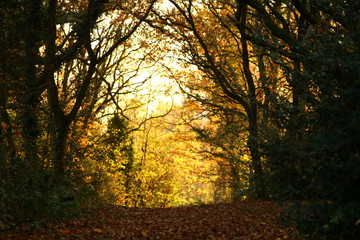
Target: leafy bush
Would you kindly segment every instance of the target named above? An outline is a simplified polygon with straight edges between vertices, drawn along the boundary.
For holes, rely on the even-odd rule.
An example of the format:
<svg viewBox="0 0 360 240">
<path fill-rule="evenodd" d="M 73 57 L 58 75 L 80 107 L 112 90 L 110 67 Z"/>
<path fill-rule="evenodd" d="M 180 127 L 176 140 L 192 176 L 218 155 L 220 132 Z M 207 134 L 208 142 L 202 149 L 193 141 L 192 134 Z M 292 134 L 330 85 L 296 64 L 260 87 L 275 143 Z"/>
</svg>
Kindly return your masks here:
<svg viewBox="0 0 360 240">
<path fill-rule="evenodd" d="M 0 188 L 0 204 L 2 216 L 7 216 L 0 219 L 3 230 L 7 228 L 11 228 L 22 223 L 37 223 L 46 218 L 59 218 L 77 213 L 75 210 L 78 206 L 78 203 L 74 196 L 76 195 L 75 190 L 68 181 L 59 182 L 52 179 L 47 171 L 39 170 L 32 173 L 26 173 L 26 171 L 18 171 L 17 175 L 3 182 Z"/>
</svg>

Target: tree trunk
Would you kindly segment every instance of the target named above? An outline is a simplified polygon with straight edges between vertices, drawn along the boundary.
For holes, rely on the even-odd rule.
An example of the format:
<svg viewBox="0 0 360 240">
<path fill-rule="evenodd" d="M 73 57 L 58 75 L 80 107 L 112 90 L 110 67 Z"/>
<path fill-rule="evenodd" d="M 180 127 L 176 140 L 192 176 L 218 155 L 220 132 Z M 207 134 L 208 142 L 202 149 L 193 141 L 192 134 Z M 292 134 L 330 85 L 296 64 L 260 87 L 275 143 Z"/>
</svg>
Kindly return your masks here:
<svg viewBox="0 0 360 240">
<path fill-rule="evenodd" d="M 249 101 L 247 115 L 248 115 L 249 129 L 249 136 L 247 144 L 249 149 L 253 167 L 254 173 L 254 178 L 255 190 L 258 198 L 264 199 L 268 199 L 265 182 L 262 164 L 261 161 L 261 155 L 259 150 L 258 133 L 258 113 L 255 83 L 250 68 L 250 58 L 249 53 L 248 44 L 247 40 L 243 37 L 241 37 L 240 44 L 241 42 L 242 58 L 242 65 L 245 79 L 248 85 L 249 97 L 248 95 Z M 237 16 L 238 24 L 238 28 L 242 36 L 245 33 L 247 13 L 247 5 L 242 3 L 243 2 L 238 1 L 238 12 Z"/>
<path fill-rule="evenodd" d="M 65 162 L 66 146 L 68 138 L 69 126 L 69 125 L 65 117 L 61 119 L 54 119 L 54 126 L 51 132 L 51 137 L 53 160 L 54 169 L 55 177 L 60 180 L 64 178 L 65 176 L 65 168 L 66 166 Z"/>
<path fill-rule="evenodd" d="M 24 46 L 25 46 L 24 50 L 23 67 L 24 65 L 23 79 L 24 81 L 21 111 L 22 132 L 23 144 L 25 155 L 26 163 L 33 167 L 37 167 L 39 164 L 38 150 L 37 141 L 40 133 L 38 123 L 37 109 L 39 105 L 41 92 L 37 75 L 37 69 L 36 65 L 39 64 L 39 48 L 41 39 L 38 37 L 41 26 L 42 19 L 41 14 L 41 0 L 34 0 L 27 3 L 28 11 L 26 12 L 24 25 L 25 25 L 23 34 Z"/>
<path fill-rule="evenodd" d="M 65 114 L 61 108 L 58 97 L 58 89 L 56 84 L 54 75 L 55 69 L 55 65 L 56 43 L 55 45 L 56 37 L 56 10 L 57 2 L 58 1 L 54 0 L 49 1 L 48 14 L 48 33 L 46 45 L 46 59 L 45 68 L 47 83 L 47 94 L 48 100 L 50 104 L 51 115 L 50 119 L 50 131 L 52 154 L 52 158 L 54 170 L 55 177 L 59 180 L 63 179 L 65 175 L 65 165 L 64 161 L 69 128 L 70 122 Z"/>
<path fill-rule="evenodd" d="M 231 183 L 230 185 L 232 193 L 232 201 L 240 201 L 242 198 L 243 194 L 241 191 L 241 180 L 239 176 L 239 171 L 240 167 L 239 166 L 239 162 L 237 156 L 233 156 L 230 164 L 231 164 L 230 168 L 231 176 Z"/>
<path fill-rule="evenodd" d="M 268 194 L 267 194 L 265 181 L 262 163 L 261 160 L 261 154 L 259 150 L 258 130 L 257 117 L 257 107 L 255 103 L 250 107 L 251 111 L 249 115 L 249 136 L 247 144 L 249 149 L 252 162 L 252 166 L 254 171 L 254 178 L 255 190 L 258 198 L 263 199 L 268 199 Z"/>
</svg>

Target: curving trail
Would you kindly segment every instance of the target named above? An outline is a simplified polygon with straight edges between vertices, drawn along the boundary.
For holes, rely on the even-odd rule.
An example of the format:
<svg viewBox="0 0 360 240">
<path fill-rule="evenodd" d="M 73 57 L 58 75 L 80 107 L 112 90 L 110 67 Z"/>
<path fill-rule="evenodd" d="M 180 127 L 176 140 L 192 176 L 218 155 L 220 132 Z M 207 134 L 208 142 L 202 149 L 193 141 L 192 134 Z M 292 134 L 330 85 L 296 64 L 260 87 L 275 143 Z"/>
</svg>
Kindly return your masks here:
<svg viewBox="0 0 360 240">
<path fill-rule="evenodd" d="M 280 208 L 274 203 L 263 201 L 256 201 L 248 200 L 236 203 L 185 207 L 163 208 L 128 208 L 119 206 L 109 205 L 99 207 L 85 208 L 84 213 L 81 217 L 68 219 L 58 222 L 49 223 L 44 227 L 32 232 L 31 231 L 19 228 L 9 233 L 5 236 L 0 235 L 0 239 L 33 240 L 51 239 L 62 240 L 85 239 L 83 240 L 128 239 L 167 239 L 171 240 L 180 239 L 184 239 L 194 240 L 198 239 L 221 240 L 229 239 L 234 240 L 253 240 L 257 239 L 268 240 L 295 240 L 306 239 L 299 236 L 296 230 L 292 227 L 287 227 L 279 226 L 277 219 L 280 215 Z"/>
</svg>

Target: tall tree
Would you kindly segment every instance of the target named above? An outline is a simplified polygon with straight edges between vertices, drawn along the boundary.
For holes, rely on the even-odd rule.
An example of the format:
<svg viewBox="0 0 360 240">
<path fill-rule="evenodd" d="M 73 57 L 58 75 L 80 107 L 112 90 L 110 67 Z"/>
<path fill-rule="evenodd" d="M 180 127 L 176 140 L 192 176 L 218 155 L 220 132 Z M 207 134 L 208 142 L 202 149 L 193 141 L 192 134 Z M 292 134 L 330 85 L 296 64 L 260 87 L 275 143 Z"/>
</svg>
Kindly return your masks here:
<svg viewBox="0 0 360 240">
<path fill-rule="evenodd" d="M 250 21 L 243 13 L 240 24 L 234 24 L 232 20 L 241 15 L 240 10 L 246 13 L 246 9 L 237 9 L 236 5 L 230 2 L 206 1 L 187 1 L 183 2 L 173 1 L 169 1 L 173 4 L 173 8 L 166 14 L 159 16 L 162 22 L 169 26 L 162 29 L 165 31 L 170 27 L 169 34 L 173 36 L 182 46 L 180 51 L 186 56 L 184 60 L 196 66 L 206 75 L 207 79 L 214 81 L 216 88 L 214 91 L 221 91 L 223 96 L 228 102 L 237 104 L 239 111 L 243 114 L 244 119 L 247 123 L 248 139 L 247 143 L 252 161 L 252 168 L 254 171 L 254 177 L 252 181 L 255 187 L 257 196 L 261 198 L 267 198 L 265 179 L 259 147 L 259 139 L 260 139 L 258 126 L 260 117 L 258 111 L 259 86 L 256 75 L 250 70 L 257 67 L 252 62 L 253 57 L 250 53 L 251 47 L 247 41 L 241 35 L 245 22 Z"/>
<path fill-rule="evenodd" d="M 57 1 L 50 1 L 48 9 L 48 18 L 49 22 L 48 31 L 48 35 L 46 43 L 46 59 L 45 70 L 47 82 L 47 93 L 54 125 L 52 129 L 52 138 L 54 166 L 56 172 L 59 176 L 63 176 L 65 171 L 64 158 L 65 151 L 69 128 L 83 104 L 87 92 L 92 82 L 93 77 L 96 73 L 97 67 L 101 64 L 122 44 L 129 39 L 149 13 L 155 1 L 152 1 L 148 7 L 144 11 L 142 18 L 135 23 L 125 33 L 114 40 L 113 44 L 105 49 L 101 49 L 99 45 L 93 45 L 93 30 L 101 16 L 109 8 L 104 1 L 90 1 L 85 4 L 84 10 L 79 13 L 82 19 L 74 24 L 73 30 L 67 36 L 75 36 L 76 41 L 72 44 L 66 47 L 64 53 L 57 59 L 57 54 L 56 33 Z M 87 66 L 85 72 L 80 80 L 75 102 L 66 113 L 60 104 L 59 99 L 58 87 L 57 87 L 54 74 L 57 70 L 56 67 L 60 67 L 62 62 L 76 58 L 76 53 L 80 51 L 85 51 L 87 57 L 84 61 Z"/>
<path fill-rule="evenodd" d="M 359 72 L 354 69 L 359 57 L 359 19 L 353 17 L 360 7 L 359 2 L 335 1 L 331 3 L 324 1 L 236 1 L 242 8 L 247 7 L 256 19 L 257 24 L 247 23 L 241 36 L 266 51 L 272 61 L 283 69 L 286 81 L 291 91 L 291 98 L 286 102 L 278 101 L 280 109 L 285 110 L 283 116 L 274 121 L 279 123 L 281 133 L 270 139 L 269 156 L 270 175 L 278 189 L 274 191 L 274 196 L 278 194 L 286 198 L 300 198 L 309 200 L 308 210 L 318 218 L 310 218 L 308 224 L 301 225 L 302 229 L 314 233 L 319 233 L 335 239 L 342 238 L 353 239 L 359 230 L 354 225 L 360 213 L 352 210 L 358 195 L 343 191 L 348 188 L 340 182 L 346 179 L 347 184 L 358 188 L 355 175 L 359 173 L 359 166 L 355 159 L 358 152 L 355 146 L 358 139 L 357 135 L 359 128 L 354 125 L 358 107 L 352 104 L 359 102 L 357 94 L 359 83 Z M 299 217 L 300 222 L 304 223 L 304 218 Z M 281 99 L 281 91 L 276 98 Z M 336 195 L 330 189 L 334 190 L 336 185 Z M 273 112 L 274 116 L 280 116 Z"/>
<path fill-rule="evenodd" d="M 116 104 L 125 87 L 133 83 L 117 81 L 117 77 L 121 78 L 125 73 L 120 73 L 119 63 L 131 60 L 130 54 L 144 46 L 131 47 L 129 40 L 140 27 L 149 14 L 156 1 L 139 1 L 135 4 L 98 0 L 80 1 L 46 0 L 1 1 L 1 33 L 0 114 L 1 129 L 0 150 L 9 154 L 1 155 L 1 173 L 1 178 L 6 178 L 1 188 L 5 195 L 1 194 L 1 203 L 6 203 L 5 212 L 12 214 L 15 222 L 20 218 L 39 215 L 38 207 L 42 205 L 50 208 L 61 201 L 64 194 L 68 194 L 71 190 L 62 186 L 67 181 L 66 177 L 72 161 L 80 160 L 73 154 L 79 125 L 85 133 L 96 115 L 103 110 L 110 102 Z M 135 78 L 141 67 L 140 60 L 137 60 L 138 65 L 127 79 Z M 33 207 L 25 206 L 29 201 L 39 205 Z M 34 197 L 34 192 L 39 193 Z"/>
<path fill-rule="evenodd" d="M 264 162 L 270 178 L 271 196 L 275 198 L 306 199 L 310 200 L 309 209 L 315 216 L 322 216 L 306 225 L 309 231 L 330 235 L 338 230 L 343 238 L 353 238 L 358 230 L 353 230 L 347 233 L 347 226 L 354 226 L 359 211 L 349 211 L 357 196 L 344 185 L 338 184 L 341 176 L 358 189 L 356 182 L 359 169 L 357 159 L 358 151 L 355 146 L 358 140 L 357 113 L 359 72 L 355 68 L 358 62 L 359 50 L 359 18 L 353 18 L 359 10 L 359 3 L 339 0 L 330 3 L 325 1 L 264 1 L 260 0 L 252 1 L 178 1 L 172 0 L 173 7 L 165 13 L 157 15 L 163 27 L 149 23 L 175 39 L 178 48 L 185 56 L 184 61 L 196 66 L 211 80 L 215 82 L 215 89 L 222 92 L 230 102 L 235 102 L 247 121 L 249 138 L 248 145 L 251 154 L 257 182 L 258 196 L 265 196 Z M 208 84 L 196 85 L 193 77 L 187 85 L 188 88 L 208 90 Z M 338 187 L 337 194 L 331 194 L 327 181 Z M 204 95 L 192 94 L 195 99 L 204 100 Z M 351 217 L 347 219 L 340 217 L 341 213 L 346 213 Z"/>
</svg>

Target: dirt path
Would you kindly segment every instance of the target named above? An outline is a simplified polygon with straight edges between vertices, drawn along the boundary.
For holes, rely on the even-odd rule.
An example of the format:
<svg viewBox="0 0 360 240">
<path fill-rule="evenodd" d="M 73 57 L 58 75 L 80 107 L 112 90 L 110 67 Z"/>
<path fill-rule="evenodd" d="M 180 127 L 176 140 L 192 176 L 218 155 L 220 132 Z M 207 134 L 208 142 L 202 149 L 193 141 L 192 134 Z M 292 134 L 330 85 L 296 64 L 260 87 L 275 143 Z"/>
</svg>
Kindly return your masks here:
<svg viewBox="0 0 360 240">
<path fill-rule="evenodd" d="M 59 222 L 49 223 L 44 227 L 35 231 L 30 232 L 20 228 L 5 235 L 0 235 L 0 239 L 32 240 L 51 239 L 61 240 L 84 239 L 98 240 L 113 239 L 187 239 L 191 240 L 202 239 L 232 239 L 247 240 L 260 239 L 267 240 L 304 239 L 298 237 L 296 231 L 291 227 L 282 227 L 276 222 L 280 212 L 279 208 L 274 204 L 269 202 L 255 201 L 244 201 L 239 203 L 229 204 L 222 204 L 186 207 L 152 209 L 136 208 L 128 208 L 110 205 L 94 208 L 86 208 L 82 217 L 69 219 Z"/>
</svg>

